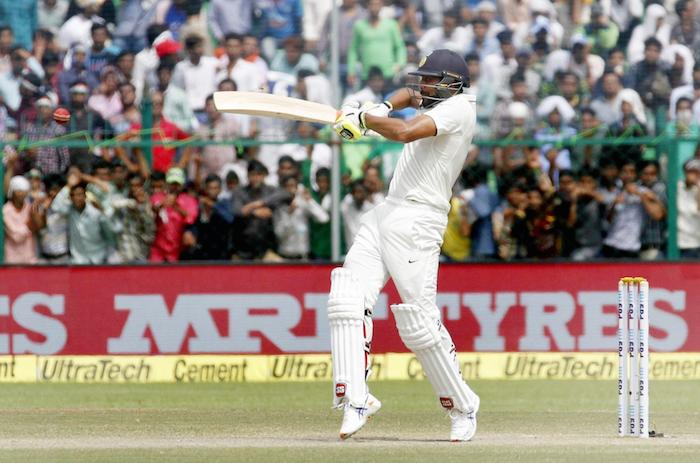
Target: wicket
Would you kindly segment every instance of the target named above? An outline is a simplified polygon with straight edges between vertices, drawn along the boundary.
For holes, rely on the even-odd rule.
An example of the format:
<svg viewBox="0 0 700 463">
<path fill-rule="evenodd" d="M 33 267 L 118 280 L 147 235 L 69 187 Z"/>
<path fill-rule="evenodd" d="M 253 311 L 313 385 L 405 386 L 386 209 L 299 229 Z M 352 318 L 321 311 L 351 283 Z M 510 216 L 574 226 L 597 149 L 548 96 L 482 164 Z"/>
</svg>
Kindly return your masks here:
<svg viewBox="0 0 700 463">
<path fill-rule="evenodd" d="M 618 283 L 618 435 L 623 437 L 627 435 L 644 438 L 649 438 L 649 379 L 648 375 L 649 365 L 649 352 L 648 348 L 649 330 L 649 312 L 648 308 L 649 294 L 649 285 L 646 279 L 641 277 L 622 277 Z"/>
</svg>

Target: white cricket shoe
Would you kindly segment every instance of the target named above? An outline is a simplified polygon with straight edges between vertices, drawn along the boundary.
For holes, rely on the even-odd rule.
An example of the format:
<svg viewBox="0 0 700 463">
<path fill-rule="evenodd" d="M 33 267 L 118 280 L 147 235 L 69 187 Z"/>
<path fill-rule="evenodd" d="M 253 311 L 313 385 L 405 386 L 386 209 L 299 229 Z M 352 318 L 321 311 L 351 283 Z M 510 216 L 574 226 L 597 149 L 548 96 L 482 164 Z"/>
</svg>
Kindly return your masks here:
<svg viewBox="0 0 700 463">
<path fill-rule="evenodd" d="M 475 395 L 475 400 L 473 409 L 469 412 L 463 412 L 459 410 L 453 409 L 448 412 L 452 422 L 451 429 L 450 440 L 453 442 L 466 441 L 470 441 L 476 433 L 477 425 L 477 418 L 476 416 L 479 409 L 480 401 L 479 397 Z"/>
<path fill-rule="evenodd" d="M 349 404 L 345 405 L 343 420 L 340 430 L 340 438 L 344 440 L 348 438 L 357 432 L 365 425 L 369 418 L 378 412 L 381 407 L 381 402 L 371 394 L 368 394 L 364 407 L 355 407 Z"/>
</svg>

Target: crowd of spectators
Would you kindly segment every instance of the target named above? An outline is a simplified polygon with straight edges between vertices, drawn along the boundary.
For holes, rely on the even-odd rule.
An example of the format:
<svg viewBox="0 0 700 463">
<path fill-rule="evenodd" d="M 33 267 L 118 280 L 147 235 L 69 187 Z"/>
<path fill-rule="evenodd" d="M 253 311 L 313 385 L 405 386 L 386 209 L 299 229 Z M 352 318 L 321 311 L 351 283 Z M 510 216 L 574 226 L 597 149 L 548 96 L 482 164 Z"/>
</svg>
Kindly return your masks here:
<svg viewBox="0 0 700 463">
<path fill-rule="evenodd" d="M 3 147 L 5 263 L 111 263 L 152 261 L 258 259 L 271 261 L 331 258 L 330 146 L 327 128 L 308 123 L 218 113 L 211 97 L 216 90 L 266 91 L 333 105 L 333 86 L 329 79 L 331 51 L 331 0 L 0 0 L 0 140 L 24 142 Z M 449 48 L 466 57 L 472 84 L 466 91 L 478 96 L 476 140 L 500 140 L 500 145 L 473 145 L 455 189 L 443 249 L 445 260 L 551 258 L 663 258 L 667 239 L 667 201 L 678 201 L 677 239 L 683 257 L 700 257 L 700 154 L 693 138 L 678 143 L 678 197 L 667 198 L 665 183 L 669 153 L 658 145 L 596 144 L 597 140 L 643 136 L 698 137 L 700 118 L 700 13 L 694 0 L 480 0 L 341 0 L 339 7 L 340 82 L 343 102 L 379 102 L 408 82 L 423 56 L 438 48 Z M 343 249 L 351 244 L 361 215 L 383 199 L 401 148 L 375 139 L 378 143 L 341 145 Z M 154 140 L 151 163 L 143 149 L 104 140 L 133 141 L 145 136 Z M 51 116 L 58 106 L 71 110 L 70 123 L 59 126 Z M 85 147 L 64 147 L 40 142 L 53 139 L 86 140 Z M 152 128 L 141 128 L 144 102 L 152 107 Z M 415 110 L 403 110 L 394 117 L 412 118 Z M 246 139 L 261 143 L 222 143 Z"/>
</svg>

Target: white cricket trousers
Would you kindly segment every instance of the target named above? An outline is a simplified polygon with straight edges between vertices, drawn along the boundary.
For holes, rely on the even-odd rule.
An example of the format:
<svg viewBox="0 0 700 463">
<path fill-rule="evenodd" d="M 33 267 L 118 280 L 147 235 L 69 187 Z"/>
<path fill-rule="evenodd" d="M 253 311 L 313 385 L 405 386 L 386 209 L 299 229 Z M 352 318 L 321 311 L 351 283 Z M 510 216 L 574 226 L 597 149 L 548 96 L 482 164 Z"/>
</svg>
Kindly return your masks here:
<svg viewBox="0 0 700 463">
<path fill-rule="evenodd" d="M 416 305 L 424 310 L 425 315 L 433 319 L 440 319 L 440 312 L 436 305 L 437 275 L 441 245 L 447 221 L 447 214 L 433 207 L 390 197 L 362 216 L 360 228 L 346 257 L 343 267 L 359 277 L 366 310 L 372 310 L 382 289 L 390 275 L 404 304 Z"/>
<path fill-rule="evenodd" d="M 443 407 L 449 410 L 455 408 L 464 412 L 475 411 L 478 407 L 478 399 L 461 377 L 456 351 L 450 335 L 440 320 L 440 312 L 436 304 L 437 278 L 440 250 L 447 219 L 446 214 L 430 207 L 390 198 L 362 216 L 360 228 L 345 261 L 343 268 L 334 270 L 331 275 L 331 293 L 329 297 L 329 321 L 331 328 L 331 351 L 334 367 L 334 406 L 339 408 L 347 399 L 352 406 L 363 407 L 367 396 L 367 380 L 371 371 L 370 353 L 373 327 L 370 314 L 380 291 L 391 275 L 403 303 L 391 306 L 402 341 L 418 358 Z M 364 342 L 364 360 L 361 357 Z M 361 311 L 364 304 L 364 315 Z"/>
</svg>

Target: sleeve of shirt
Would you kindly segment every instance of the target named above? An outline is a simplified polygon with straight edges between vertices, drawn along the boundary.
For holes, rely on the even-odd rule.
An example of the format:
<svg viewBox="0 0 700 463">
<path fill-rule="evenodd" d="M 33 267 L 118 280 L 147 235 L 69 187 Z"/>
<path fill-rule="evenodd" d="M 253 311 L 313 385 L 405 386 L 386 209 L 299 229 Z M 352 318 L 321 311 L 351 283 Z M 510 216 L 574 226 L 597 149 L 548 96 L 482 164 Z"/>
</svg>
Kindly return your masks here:
<svg viewBox="0 0 700 463">
<path fill-rule="evenodd" d="M 437 135 L 453 134 L 461 132 L 468 129 L 471 124 L 473 128 L 473 109 L 469 108 L 470 103 L 464 98 L 451 97 L 453 99 L 440 103 L 424 114 L 432 118 L 437 128 Z M 468 117 L 472 120 L 470 124 Z M 467 107 L 461 107 L 466 104 Z"/>
</svg>

